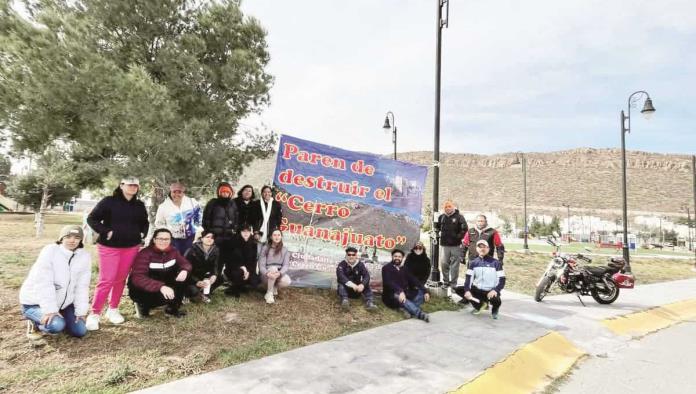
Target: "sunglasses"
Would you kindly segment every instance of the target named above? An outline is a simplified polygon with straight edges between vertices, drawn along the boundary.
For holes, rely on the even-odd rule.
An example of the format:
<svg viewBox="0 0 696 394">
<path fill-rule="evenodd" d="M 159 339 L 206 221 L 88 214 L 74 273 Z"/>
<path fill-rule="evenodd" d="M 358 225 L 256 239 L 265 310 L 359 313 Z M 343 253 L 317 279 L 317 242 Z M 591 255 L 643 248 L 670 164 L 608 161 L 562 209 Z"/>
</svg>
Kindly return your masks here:
<svg viewBox="0 0 696 394">
<path fill-rule="evenodd" d="M 357 256 L 357 254 L 355 253 L 348 253 L 345 255 L 350 256 Z"/>
<path fill-rule="evenodd" d="M 417 246 L 413 248 L 415 249 L 413 250 L 421 250 L 425 248 L 421 246 Z"/>
</svg>

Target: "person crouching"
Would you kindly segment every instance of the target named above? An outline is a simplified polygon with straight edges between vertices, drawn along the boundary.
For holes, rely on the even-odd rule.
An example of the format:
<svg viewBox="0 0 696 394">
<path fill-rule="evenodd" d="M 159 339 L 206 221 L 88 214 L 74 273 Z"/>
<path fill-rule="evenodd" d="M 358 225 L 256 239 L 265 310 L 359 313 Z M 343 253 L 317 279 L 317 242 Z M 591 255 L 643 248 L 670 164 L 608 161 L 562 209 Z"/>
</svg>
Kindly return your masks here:
<svg viewBox="0 0 696 394">
<path fill-rule="evenodd" d="M 136 256 L 128 282 L 129 295 L 135 304 L 137 317 L 147 317 L 152 308 L 166 305 L 165 313 L 177 317 L 183 317 L 186 313 L 180 309 L 184 295 L 187 278 L 192 268 L 191 264 L 172 246 L 172 233 L 167 229 L 162 228 L 155 231 L 148 247 L 141 250 Z"/>
<path fill-rule="evenodd" d="M 499 261 L 488 255 L 489 251 L 489 245 L 487 241 L 482 239 L 476 242 L 476 247 L 479 255 L 471 262 L 466 274 L 466 278 L 463 297 L 468 300 L 474 308 L 472 314 L 479 314 L 482 306 L 489 301 L 492 306 L 492 319 L 498 319 L 499 309 L 502 303 L 500 293 L 504 287 L 506 280 L 502 265 Z"/>
<path fill-rule="evenodd" d="M 349 298 L 358 298 L 362 295 L 367 311 L 375 311 L 377 308 L 373 301 L 373 294 L 370 288 L 370 276 L 369 272 L 363 263 L 358 260 L 357 249 L 349 246 L 346 250 L 346 258 L 338 264 L 336 269 L 337 279 L 338 293 L 341 303 L 341 307 L 344 311 L 348 311 L 350 307 Z"/>
<path fill-rule="evenodd" d="M 192 266 L 192 270 L 187 283 L 187 290 L 186 295 L 194 300 L 199 300 L 206 303 L 210 302 L 211 287 L 216 282 L 219 262 L 219 248 L 215 245 L 214 234 L 208 230 L 203 230 L 199 240 L 193 244 L 191 248 L 187 250 L 184 256 Z"/>
<path fill-rule="evenodd" d="M 383 290 L 382 299 L 385 305 L 390 308 L 401 308 L 405 316 L 410 317 L 412 316 L 429 323 L 429 315 L 423 312 L 420 307 L 424 301 L 428 301 L 430 297 L 423 286 L 402 264 L 404 256 L 404 252 L 398 249 L 394 249 L 391 253 L 392 258 L 391 262 L 383 266 L 382 271 Z"/>
</svg>

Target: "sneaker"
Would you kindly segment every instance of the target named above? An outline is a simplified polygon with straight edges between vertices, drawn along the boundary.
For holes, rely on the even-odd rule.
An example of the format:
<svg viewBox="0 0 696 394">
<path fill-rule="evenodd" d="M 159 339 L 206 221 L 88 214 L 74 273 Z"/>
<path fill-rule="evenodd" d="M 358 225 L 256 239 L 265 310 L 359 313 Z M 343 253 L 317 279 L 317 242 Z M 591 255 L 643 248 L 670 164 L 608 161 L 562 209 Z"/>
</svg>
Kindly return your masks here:
<svg viewBox="0 0 696 394">
<path fill-rule="evenodd" d="M 92 313 L 90 314 L 89 314 L 86 320 L 86 329 L 90 331 L 100 330 L 99 329 L 100 315 Z"/>
<path fill-rule="evenodd" d="M 488 310 L 489 308 L 489 303 L 485 301 L 482 304 L 481 309 L 484 310 Z"/>
<path fill-rule="evenodd" d="M 471 313 L 471 314 L 475 315 L 479 315 L 481 312 L 481 310 L 479 309 L 473 309 Z"/>
<path fill-rule="evenodd" d="M 169 307 L 169 306 L 165 308 L 165 313 L 174 317 L 179 318 L 185 317 L 187 313 L 183 310 L 178 309 L 180 308 Z"/>
<path fill-rule="evenodd" d="M 429 323 L 429 315 L 427 313 L 421 312 L 420 312 L 418 316 L 418 319 L 422 320 L 427 323 Z"/>
<path fill-rule="evenodd" d="M 439 286 L 444 289 L 448 289 L 450 287 L 449 283 L 444 283 L 444 282 Z"/>
<path fill-rule="evenodd" d="M 149 317 L 149 308 L 147 308 L 141 304 L 139 303 L 134 303 L 135 309 L 135 317 L 141 319 Z"/>
<path fill-rule="evenodd" d="M 412 316 L 405 308 L 400 308 L 400 310 L 402 313 L 405 319 L 409 319 L 413 317 Z"/>
<path fill-rule="evenodd" d="M 496 312 L 491 314 L 492 318 L 493 319 L 497 320 L 498 318 L 498 313 Z"/>
<path fill-rule="evenodd" d="M 191 302 L 189 298 L 190 297 L 183 297 L 182 302 L 182 304 L 189 304 Z"/>
<path fill-rule="evenodd" d="M 366 304 L 366 307 L 367 311 L 372 312 L 374 312 L 378 310 L 378 307 L 372 301 L 368 301 Z"/>
<path fill-rule="evenodd" d="M 275 302 L 273 293 L 269 292 L 267 292 L 264 297 L 265 300 L 267 304 L 272 304 Z"/>
<path fill-rule="evenodd" d="M 207 304 L 211 303 L 212 300 L 211 300 L 210 296 L 206 295 L 202 295 L 201 298 L 202 302 Z M 239 298 L 239 294 L 237 292 L 236 298 Z"/>
<path fill-rule="evenodd" d="M 27 320 L 27 330 L 26 335 L 28 339 L 33 340 L 38 340 L 42 338 L 43 334 L 37 329 L 36 325 L 33 321 Z"/>
<path fill-rule="evenodd" d="M 345 312 L 346 312 L 350 309 L 350 305 L 349 300 L 344 298 L 344 299 L 341 300 L 341 309 Z"/>
<path fill-rule="evenodd" d="M 108 308 L 106 312 L 106 317 L 108 318 L 109 322 L 115 325 L 117 325 L 122 324 L 125 320 L 123 316 L 120 313 L 118 309 L 110 308 Z"/>
</svg>

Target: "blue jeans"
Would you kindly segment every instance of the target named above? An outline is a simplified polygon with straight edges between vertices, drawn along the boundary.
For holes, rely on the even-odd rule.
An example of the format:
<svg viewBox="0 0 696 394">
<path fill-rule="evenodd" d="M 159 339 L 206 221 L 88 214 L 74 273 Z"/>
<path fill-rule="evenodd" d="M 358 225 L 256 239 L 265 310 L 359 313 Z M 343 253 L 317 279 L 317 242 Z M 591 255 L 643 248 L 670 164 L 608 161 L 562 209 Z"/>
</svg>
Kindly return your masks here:
<svg viewBox="0 0 696 394">
<path fill-rule="evenodd" d="M 411 299 L 407 298 L 401 306 L 409 312 L 413 316 L 417 317 L 421 311 L 420 307 L 424 302 L 424 291 L 419 289 L 415 295 Z M 394 296 L 398 303 L 399 293 L 395 293 Z"/>
<path fill-rule="evenodd" d="M 62 316 L 54 316 L 51 320 L 49 324 L 45 325 L 41 324 L 41 319 L 43 315 L 39 305 L 27 305 L 21 304 L 22 313 L 25 318 L 35 323 L 38 329 L 44 333 L 55 334 L 65 331 L 71 336 L 80 338 L 86 335 L 87 331 L 84 319 L 76 322 L 76 317 L 74 311 L 74 305 L 72 304 L 59 311 Z"/>
<path fill-rule="evenodd" d="M 191 248 L 193 243 L 194 237 L 195 236 L 190 236 L 190 237 L 182 239 L 177 238 L 173 238 L 172 241 L 172 246 L 179 251 L 179 253 L 183 256 L 187 250 Z"/>
</svg>

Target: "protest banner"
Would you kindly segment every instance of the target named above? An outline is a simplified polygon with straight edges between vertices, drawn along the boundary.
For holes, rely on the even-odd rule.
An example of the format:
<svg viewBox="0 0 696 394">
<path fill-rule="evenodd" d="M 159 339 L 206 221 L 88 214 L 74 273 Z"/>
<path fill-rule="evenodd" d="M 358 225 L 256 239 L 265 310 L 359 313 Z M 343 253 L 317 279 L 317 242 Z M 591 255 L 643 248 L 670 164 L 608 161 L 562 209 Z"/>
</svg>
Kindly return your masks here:
<svg viewBox="0 0 696 394">
<path fill-rule="evenodd" d="M 275 200 L 281 204 L 283 212 L 281 228 L 284 234 L 284 243 L 291 253 L 290 267 L 294 285 L 301 287 L 331 287 L 337 265 L 345 256 L 344 249 L 349 246 L 356 247 L 371 273 L 373 287 L 381 289 L 381 263 L 372 259 L 378 250 L 410 249 L 420 236 L 422 198 L 427 171 L 425 166 L 393 160 L 373 154 L 350 151 L 289 136 L 281 135 L 274 176 Z"/>
</svg>

